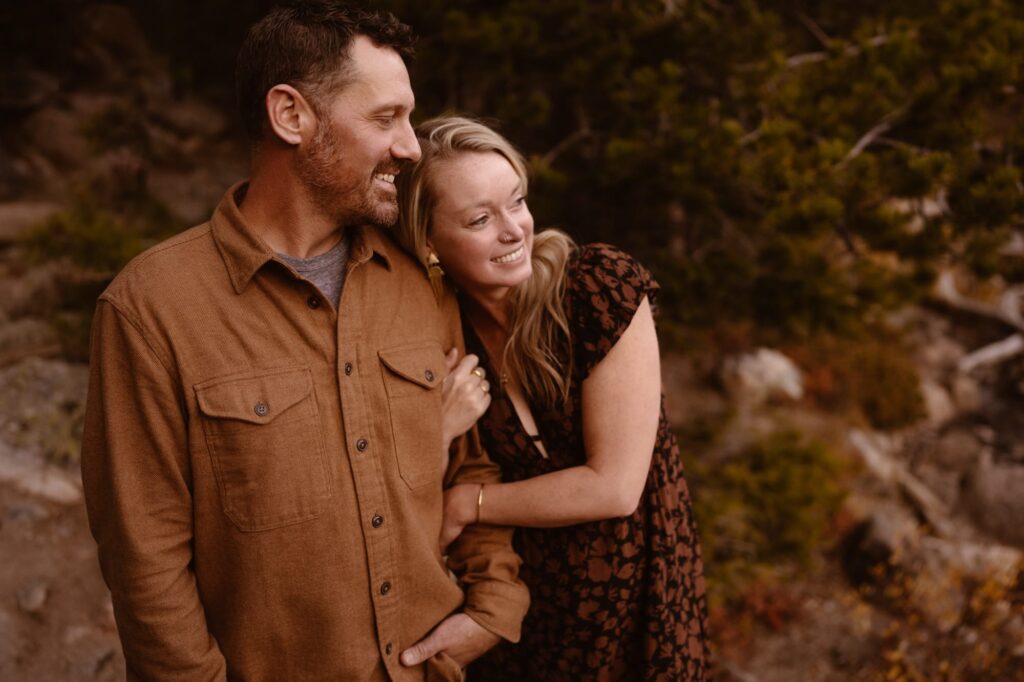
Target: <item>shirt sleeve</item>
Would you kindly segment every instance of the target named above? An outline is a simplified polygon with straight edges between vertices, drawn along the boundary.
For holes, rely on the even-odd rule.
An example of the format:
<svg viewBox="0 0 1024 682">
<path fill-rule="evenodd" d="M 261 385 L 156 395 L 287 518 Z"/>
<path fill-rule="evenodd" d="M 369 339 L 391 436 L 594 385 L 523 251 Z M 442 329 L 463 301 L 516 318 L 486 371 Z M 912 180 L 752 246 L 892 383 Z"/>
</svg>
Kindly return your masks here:
<svg viewBox="0 0 1024 682">
<path fill-rule="evenodd" d="M 93 323 L 89 386 L 82 446 L 82 474 L 90 528 L 98 544 L 101 571 L 110 590 L 130 679 L 191 680 L 226 680 L 226 663 L 208 627 L 192 570 L 193 511 L 190 487 L 191 477 L 182 396 L 166 358 L 148 341 L 137 326 L 108 300 L 100 300 Z"/>
<path fill-rule="evenodd" d="M 512 548 L 513 528 L 509 527 L 475 524 L 466 527 L 448 549 L 448 566 L 457 577 L 466 594 L 463 611 L 486 629 L 509 641 L 518 642 L 521 634 L 521 624 L 529 607 L 529 591 L 518 576 L 521 559 Z M 451 463 L 445 479 L 447 485 L 462 483 L 500 483 L 500 468 L 486 455 L 475 426 L 468 433 L 456 440 L 452 450 Z M 452 325 L 452 336 L 461 353 L 465 351 L 457 305 L 453 296 L 449 296 L 442 304 Z"/>
<path fill-rule="evenodd" d="M 575 268 L 569 271 L 568 291 L 571 301 L 576 362 L 582 379 L 586 378 L 614 346 L 628 327 L 644 298 L 648 298 L 653 310 L 660 287 L 648 270 L 634 258 L 615 247 L 605 244 L 589 244 L 581 248 Z"/>
</svg>

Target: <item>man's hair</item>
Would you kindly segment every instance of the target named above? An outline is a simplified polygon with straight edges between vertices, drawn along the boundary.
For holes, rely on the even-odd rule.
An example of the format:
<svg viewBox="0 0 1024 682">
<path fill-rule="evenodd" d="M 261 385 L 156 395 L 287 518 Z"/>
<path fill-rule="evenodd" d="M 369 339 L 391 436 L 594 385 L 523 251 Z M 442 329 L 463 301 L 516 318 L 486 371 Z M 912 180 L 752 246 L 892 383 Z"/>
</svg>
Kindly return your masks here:
<svg viewBox="0 0 1024 682">
<path fill-rule="evenodd" d="M 267 92 L 277 84 L 290 84 L 305 96 L 319 115 L 322 99 L 346 86 L 354 78 L 349 53 L 353 38 L 360 35 L 368 37 L 378 46 L 394 49 L 405 61 L 413 56 L 413 35 L 410 27 L 400 22 L 390 12 L 365 10 L 350 4 L 328 0 L 307 0 L 281 3 L 251 27 L 239 51 L 236 68 L 236 92 L 243 127 L 251 143 L 257 143 L 262 138 L 267 121 L 265 100 Z"/>
</svg>

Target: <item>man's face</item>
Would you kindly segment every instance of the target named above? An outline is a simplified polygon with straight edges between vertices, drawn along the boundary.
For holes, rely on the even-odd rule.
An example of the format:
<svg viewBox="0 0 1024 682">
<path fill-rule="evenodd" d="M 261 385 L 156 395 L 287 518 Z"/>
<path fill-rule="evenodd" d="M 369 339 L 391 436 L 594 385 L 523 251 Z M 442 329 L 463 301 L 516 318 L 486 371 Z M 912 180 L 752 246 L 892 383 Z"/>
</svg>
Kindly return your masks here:
<svg viewBox="0 0 1024 682">
<path fill-rule="evenodd" d="M 419 160 L 420 149 L 408 118 L 414 106 L 414 97 L 406 68 L 400 56 L 391 49 L 378 47 L 364 36 L 356 36 L 350 49 L 350 57 L 355 77 L 342 91 L 325 96 L 319 107 L 321 116 L 313 139 L 298 149 L 297 173 L 318 207 L 341 226 L 368 223 L 390 226 L 398 220 L 398 208 L 394 178 L 405 163 Z"/>
</svg>

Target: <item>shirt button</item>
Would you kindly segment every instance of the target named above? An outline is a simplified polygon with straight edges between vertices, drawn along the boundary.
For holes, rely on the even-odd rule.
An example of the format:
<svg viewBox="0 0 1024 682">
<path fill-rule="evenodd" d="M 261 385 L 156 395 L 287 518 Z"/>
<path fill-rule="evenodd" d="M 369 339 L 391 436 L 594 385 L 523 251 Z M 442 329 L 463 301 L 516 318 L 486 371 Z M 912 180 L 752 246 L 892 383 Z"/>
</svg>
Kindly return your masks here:
<svg viewBox="0 0 1024 682">
<path fill-rule="evenodd" d="M 350 363 L 345 363 L 344 367 L 344 371 L 346 375 L 346 376 L 350 376 L 352 373 L 353 369 L 353 365 Z"/>
<path fill-rule="evenodd" d="M 391 590 L 391 586 L 390 582 L 386 581 L 381 584 L 380 590 L 381 595 L 387 595 Z"/>
<path fill-rule="evenodd" d="M 431 371 L 433 370 L 427 369 L 424 374 L 425 378 L 428 382 L 433 382 L 435 377 L 434 373 Z"/>
<path fill-rule="evenodd" d="M 321 303 L 318 297 L 314 295 L 310 295 L 307 300 L 307 304 L 309 308 L 314 309 L 314 310 L 320 308 Z"/>
<path fill-rule="evenodd" d="M 363 452 L 367 450 L 369 444 L 366 439 L 360 438 L 356 443 L 356 447 L 359 452 Z"/>
<path fill-rule="evenodd" d="M 393 651 L 393 647 L 391 643 L 387 643 L 385 647 L 385 654 L 389 656 L 391 655 Z"/>
<path fill-rule="evenodd" d="M 382 526 L 384 522 L 384 518 L 379 514 L 375 514 L 371 520 L 372 525 L 374 528 L 378 528 Z"/>
<path fill-rule="evenodd" d="M 266 416 L 269 412 L 269 407 L 266 403 L 258 402 L 254 407 L 255 414 L 261 417 Z"/>
</svg>

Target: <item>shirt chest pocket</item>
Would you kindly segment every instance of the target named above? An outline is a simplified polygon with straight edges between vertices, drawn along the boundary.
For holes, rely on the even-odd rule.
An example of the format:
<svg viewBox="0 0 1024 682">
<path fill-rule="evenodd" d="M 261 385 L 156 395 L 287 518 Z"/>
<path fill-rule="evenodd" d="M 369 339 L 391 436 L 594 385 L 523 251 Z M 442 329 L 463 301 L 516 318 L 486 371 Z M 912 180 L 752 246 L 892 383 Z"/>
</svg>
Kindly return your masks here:
<svg viewBox="0 0 1024 682">
<path fill-rule="evenodd" d="M 377 353 L 381 361 L 384 382 L 387 393 L 393 439 L 400 476 L 409 488 L 414 489 L 430 484 L 441 487 L 442 471 L 441 411 L 442 405 L 440 388 L 446 372 L 443 352 L 436 343 L 425 343 L 382 350 Z"/>
<path fill-rule="evenodd" d="M 331 494 L 324 444 L 309 368 L 289 368 L 217 379 L 195 385 L 195 391 L 224 513 L 241 531 L 259 531 L 306 521 L 320 516 Z"/>
</svg>

